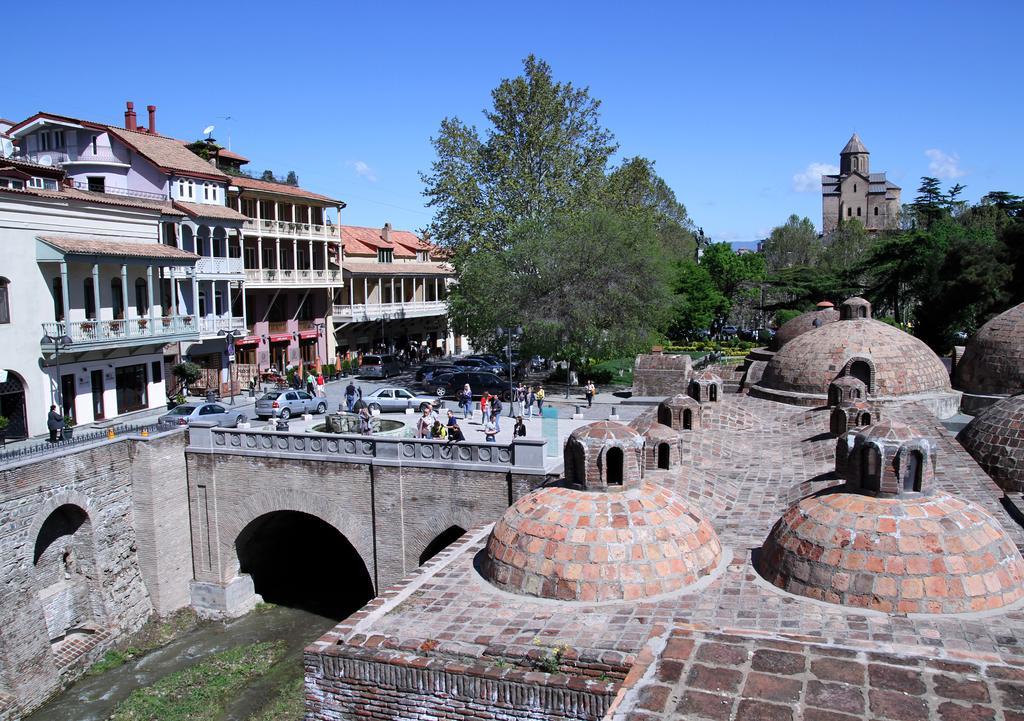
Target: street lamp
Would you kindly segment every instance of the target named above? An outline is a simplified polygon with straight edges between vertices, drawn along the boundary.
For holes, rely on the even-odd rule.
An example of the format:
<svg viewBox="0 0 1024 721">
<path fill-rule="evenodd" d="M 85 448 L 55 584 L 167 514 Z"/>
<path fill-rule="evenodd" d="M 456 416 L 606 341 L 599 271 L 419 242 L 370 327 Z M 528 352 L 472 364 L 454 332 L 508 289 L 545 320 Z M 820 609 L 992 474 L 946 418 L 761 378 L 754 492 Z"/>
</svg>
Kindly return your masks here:
<svg viewBox="0 0 1024 721">
<path fill-rule="evenodd" d="M 507 329 L 507 335 L 506 358 L 508 365 L 509 391 L 509 417 L 513 417 L 513 405 L 514 393 L 512 373 L 512 358 L 511 349 L 513 333 L 518 337 L 522 335 L 523 330 L 520 325 L 514 328 L 510 326 L 506 329 L 498 328 L 497 331 L 500 337 Z"/>
<path fill-rule="evenodd" d="M 69 347 L 74 344 L 72 338 L 65 334 L 57 336 L 53 336 L 46 332 L 45 324 L 43 325 L 46 341 L 53 344 L 57 371 L 57 398 L 62 414 L 66 411 L 63 403 L 62 388 L 62 379 L 60 357 L 60 349 Z"/>
<path fill-rule="evenodd" d="M 229 364 L 229 384 L 231 396 L 231 405 L 235 406 L 235 400 L 234 385 L 235 379 L 234 375 L 235 355 L 235 339 L 239 336 L 234 329 L 222 329 L 218 331 L 218 335 L 225 337 L 227 351 Z"/>
<path fill-rule="evenodd" d="M 388 348 L 386 343 L 385 332 L 385 322 L 391 319 L 390 313 L 381 313 L 381 343 L 383 348 L 383 352 L 386 353 L 388 352 Z"/>
</svg>

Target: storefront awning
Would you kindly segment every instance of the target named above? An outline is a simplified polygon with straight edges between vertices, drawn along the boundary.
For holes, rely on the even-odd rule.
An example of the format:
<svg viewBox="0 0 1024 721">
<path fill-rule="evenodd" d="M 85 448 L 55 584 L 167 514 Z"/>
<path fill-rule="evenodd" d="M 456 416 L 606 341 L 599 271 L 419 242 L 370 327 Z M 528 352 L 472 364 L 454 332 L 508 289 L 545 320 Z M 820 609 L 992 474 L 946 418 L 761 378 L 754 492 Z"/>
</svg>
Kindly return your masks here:
<svg viewBox="0 0 1024 721">
<path fill-rule="evenodd" d="M 291 342 L 293 338 L 292 333 L 279 333 L 277 334 L 270 334 L 269 339 L 271 343 Z"/>
<path fill-rule="evenodd" d="M 315 339 L 318 337 L 318 331 L 314 329 L 315 330 L 304 330 L 299 332 L 299 337 L 304 340 Z"/>
<path fill-rule="evenodd" d="M 235 346 L 248 345 L 258 345 L 260 340 L 259 336 L 247 336 L 235 340 Z"/>
</svg>

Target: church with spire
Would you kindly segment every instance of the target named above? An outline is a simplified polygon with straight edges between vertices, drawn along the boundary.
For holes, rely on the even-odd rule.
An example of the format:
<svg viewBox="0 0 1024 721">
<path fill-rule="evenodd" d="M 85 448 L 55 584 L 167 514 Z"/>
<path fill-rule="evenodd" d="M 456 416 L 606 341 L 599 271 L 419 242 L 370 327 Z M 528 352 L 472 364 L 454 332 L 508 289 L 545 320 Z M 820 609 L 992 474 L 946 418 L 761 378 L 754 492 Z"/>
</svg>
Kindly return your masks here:
<svg viewBox="0 0 1024 721">
<path fill-rule="evenodd" d="M 888 181 L 884 172 L 870 172 L 868 151 L 855 132 L 840 153 L 840 170 L 838 175 L 822 175 L 823 234 L 827 238 L 844 222 L 856 219 L 871 233 L 897 226 L 898 221 L 901 188 Z"/>
</svg>

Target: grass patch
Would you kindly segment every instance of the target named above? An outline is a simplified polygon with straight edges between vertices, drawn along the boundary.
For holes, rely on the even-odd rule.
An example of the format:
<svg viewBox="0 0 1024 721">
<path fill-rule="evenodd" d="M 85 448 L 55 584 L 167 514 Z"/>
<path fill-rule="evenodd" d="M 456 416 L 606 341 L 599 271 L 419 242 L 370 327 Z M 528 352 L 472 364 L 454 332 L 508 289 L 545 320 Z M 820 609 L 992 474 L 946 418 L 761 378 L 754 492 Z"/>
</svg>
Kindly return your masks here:
<svg viewBox="0 0 1024 721">
<path fill-rule="evenodd" d="M 108 721 L 215 721 L 226 707 L 250 681 L 263 674 L 282 657 L 285 651 L 285 642 L 277 641 L 242 646 L 205 658 L 191 667 L 167 676 L 148 688 L 138 689 L 116 708 Z"/>
<path fill-rule="evenodd" d="M 191 609 L 185 608 L 163 618 L 155 618 L 146 623 L 140 630 L 118 644 L 117 648 L 110 650 L 97 662 L 90 667 L 86 673 L 91 676 L 98 675 L 119 667 L 164 645 L 180 635 L 196 627 L 201 621 Z"/>
<path fill-rule="evenodd" d="M 634 358 L 629 357 L 608 360 L 594 365 L 595 370 L 609 372 L 611 376 L 610 383 L 613 385 L 630 386 L 633 382 L 633 376 Z"/>
<path fill-rule="evenodd" d="M 250 721 L 303 721 L 305 710 L 304 671 L 301 664 L 295 664 L 294 669 L 289 675 L 288 679 L 282 684 L 277 696 L 259 713 L 251 718 Z"/>
</svg>

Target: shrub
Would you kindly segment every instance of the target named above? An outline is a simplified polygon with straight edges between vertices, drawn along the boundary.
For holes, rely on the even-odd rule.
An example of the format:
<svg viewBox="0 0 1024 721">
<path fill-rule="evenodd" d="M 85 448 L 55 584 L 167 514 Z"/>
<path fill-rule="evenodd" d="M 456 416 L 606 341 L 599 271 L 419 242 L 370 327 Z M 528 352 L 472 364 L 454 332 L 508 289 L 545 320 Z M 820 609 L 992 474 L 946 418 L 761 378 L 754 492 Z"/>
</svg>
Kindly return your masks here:
<svg viewBox="0 0 1024 721">
<path fill-rule="evenodd" d="M 172 374 L 178 379 L 179 383 L 182 387 L 192 386 L 199 380 L 202 375 L 202 369 L 196 364 L 188 361 L 176 364 L 172 369 Z"/>
</svg>

